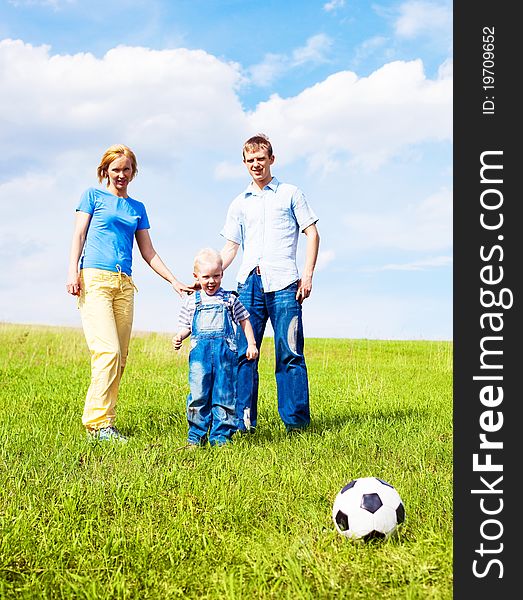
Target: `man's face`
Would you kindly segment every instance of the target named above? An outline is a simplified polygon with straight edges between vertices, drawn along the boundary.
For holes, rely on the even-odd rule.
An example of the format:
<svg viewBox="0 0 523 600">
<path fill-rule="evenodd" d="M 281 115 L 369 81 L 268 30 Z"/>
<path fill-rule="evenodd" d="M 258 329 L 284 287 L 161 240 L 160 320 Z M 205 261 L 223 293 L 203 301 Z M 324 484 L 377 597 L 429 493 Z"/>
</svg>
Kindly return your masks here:
<svg viewBox="0 0 523 600">
<path fill-rule="evenodd" d="M 261 189 L 270 182 L 272 178 L 271 171 L 271 166 L 274 161 L 274 155 L 269 158 L 267 149 L 261 148 L 253 152 L 245 151 L 244 154 L 244 163 L 255 184 Z"/>
</svg>

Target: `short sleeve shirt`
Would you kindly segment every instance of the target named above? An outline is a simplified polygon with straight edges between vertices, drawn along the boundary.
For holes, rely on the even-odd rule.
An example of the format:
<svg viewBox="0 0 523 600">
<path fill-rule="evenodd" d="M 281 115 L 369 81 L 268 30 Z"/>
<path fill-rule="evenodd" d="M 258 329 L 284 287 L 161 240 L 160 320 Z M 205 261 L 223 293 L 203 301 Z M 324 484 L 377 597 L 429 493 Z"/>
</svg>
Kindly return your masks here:
<svg viewBox="0 0 523 600">
<path fill-rule="evenodd" d="M 296 256 L 299 233 L 319 220 L 307 202 L 302 191 L 294 185 L 279 182 L 275 177 L 261 190 L 251 182 L 244 192 L 238 195 L 231 203 L 221 235 L 227 239 L 242 246 L 243 258 L 237 276 L 237 281 L 243 284 L 251 271 L 256 267 L 260 267 L 263 286 L 266 292 L 278 291 L 288 286 L 299 278 L 296 262 Z"/>
<path fill-rule="evenodd" d="M 132 255 L 134 236 L 137 230 L 146 229 L 150 227 L 145 207 L 143 203 L 129 197 L 123 198 L 114 195 L 105 190 L 93 187 L 87 189 L 82 195 L 76 210 L 90 214 L 91 216 L 83 251 L 80 261 L 80 268 L 95 268 L 112 271 L 117 271 L 119 267 L 122 272 L 132 276 Z"/>
<path fill-rule="evenodd" d="M 223 304 L 227 302 L 227 296 L 229 297 L 229 301 L 231 308 L 231 314 L 233 322 L 236 326 L 241 321 L 249 317 L 250 315 L 235 293 L 229 294 L 220 287 L 213 295 L 207 295 L 203 290 L 199 290 L 202 303 L 216 303 Z M 192 325 L 195 309 L 195 294 L 191 294 L 185 298 L 179 315 L 178 324 L 179 329 L 187 329 L 192 330 Z"/>
</svg>

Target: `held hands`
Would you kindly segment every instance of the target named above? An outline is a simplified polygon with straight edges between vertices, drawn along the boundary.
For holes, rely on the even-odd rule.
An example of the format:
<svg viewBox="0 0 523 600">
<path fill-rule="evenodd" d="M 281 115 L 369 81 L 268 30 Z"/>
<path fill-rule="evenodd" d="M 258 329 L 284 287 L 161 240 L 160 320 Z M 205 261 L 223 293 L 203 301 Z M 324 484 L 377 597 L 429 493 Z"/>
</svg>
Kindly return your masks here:
<svg viewBox="0 0 523 600">
<path fill-rule="evenodd" d="M 249 343 L 246 352 L 246 358 L 249 360 L 254 360 L 258 358 L 259 352 L 257 348 L 255 343 Z"/>
<path fill-rule="evenodd" d="M 179 296 L 183 297 L 183 293 L 192 294 L 194 291 L 194 286 L 186 286 L 188 285 L 182 283 L 177 280 L 173 280 L 171 284 L 173 288 Z"/>
</svg>

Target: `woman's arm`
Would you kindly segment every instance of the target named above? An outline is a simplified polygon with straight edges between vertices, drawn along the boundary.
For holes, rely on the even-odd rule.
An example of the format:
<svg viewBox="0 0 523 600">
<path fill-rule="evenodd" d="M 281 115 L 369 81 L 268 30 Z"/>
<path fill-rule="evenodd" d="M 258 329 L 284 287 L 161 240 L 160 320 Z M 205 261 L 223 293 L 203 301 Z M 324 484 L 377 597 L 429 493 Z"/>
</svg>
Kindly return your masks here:
<svg viewBox="0 0 523 600">
<path fill-rule="evenodd" d="M 159 256 L 153 246 L 149 233 L 147 229 L 136 230 L 135 235 L 140 252 L 143 258 L 156 273 L 171 284 L 175 291 L 181 296 L 183 292 L 194 292 L 193 288 L 186 285 L 178 281 Z"/>
<path fill-rule="evenodd" d="M 81 287 L 78 266 L 80 257 L 84 246 L 88 228 L 91 218 L 91 214 L 80 211 L 76 211 L 75 223 L 70 252 L 69 267 L 66 285 L 67 292 L 76 296 L 80 296 Z"/>
</svg>

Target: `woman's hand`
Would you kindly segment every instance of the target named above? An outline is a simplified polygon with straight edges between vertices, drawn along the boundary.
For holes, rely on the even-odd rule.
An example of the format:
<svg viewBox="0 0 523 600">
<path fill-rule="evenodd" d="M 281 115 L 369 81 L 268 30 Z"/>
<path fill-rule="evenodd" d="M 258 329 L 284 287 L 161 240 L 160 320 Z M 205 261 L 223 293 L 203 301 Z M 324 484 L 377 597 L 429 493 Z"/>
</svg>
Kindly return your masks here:
<svg viewBox="0 0 523 600">
<path fill-rule="evenodd" d="M 177 280 L 175 280 L 171 282 L 173 289 L 177 292 L 179 296 L 183 296 L 183 293 L 192 294 L 194 291 L 194 287 L 190 286 L 186 286 L 188 285 L 182 283 Z"/>
<path fill-rule="evenodd" d="M 80 278 L 78 273 L 71 275 L 67 278 L 66 287 L 68 293 L 74 296 L 80 296 L 81 289 Z"/>
</svg>

